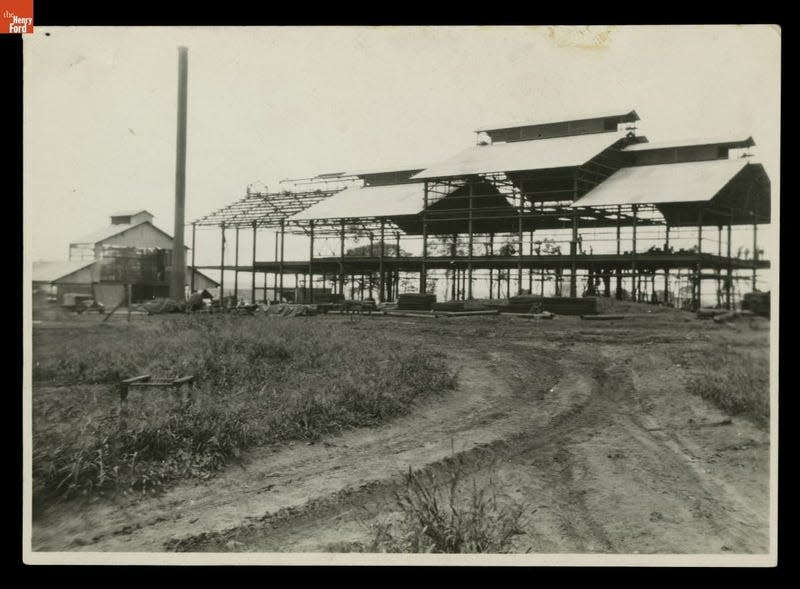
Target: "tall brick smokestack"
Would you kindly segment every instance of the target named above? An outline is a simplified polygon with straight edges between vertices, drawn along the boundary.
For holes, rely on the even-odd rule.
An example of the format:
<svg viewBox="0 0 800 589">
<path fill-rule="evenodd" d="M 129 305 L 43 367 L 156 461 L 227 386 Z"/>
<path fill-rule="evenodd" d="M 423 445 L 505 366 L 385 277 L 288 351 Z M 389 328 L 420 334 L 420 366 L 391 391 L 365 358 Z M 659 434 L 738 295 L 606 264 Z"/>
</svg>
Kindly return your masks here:
<svg viewBox="0 0 800 589">
<path fill-rule="evenodd" d="M 185 300 L 186 259 L 184 244 L 185 198 L 186 139 L 187 133 L 187 90 L 188 68 L 188 48 L 179 46 L 178 75 L 177 143 L 176 150 L 175 201 L 174 232 L 172 259 L 172 268 L 170 284 L 170 297 L 177 300 Z"/>
</svg>

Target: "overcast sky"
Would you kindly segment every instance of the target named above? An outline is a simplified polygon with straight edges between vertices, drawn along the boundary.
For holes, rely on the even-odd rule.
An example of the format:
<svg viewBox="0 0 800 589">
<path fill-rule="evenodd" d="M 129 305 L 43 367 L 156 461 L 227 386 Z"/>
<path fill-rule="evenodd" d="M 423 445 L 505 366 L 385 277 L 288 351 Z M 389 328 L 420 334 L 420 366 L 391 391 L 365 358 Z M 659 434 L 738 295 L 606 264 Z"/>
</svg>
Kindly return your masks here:
<svg viewBox="0 0 800 589">
<path fill-rule="evenodd" d="M 638 132 L 655 141 L 692 137 L 753 136 L 758 146 L 753 151 L 771 176 L 774 196 L 779 188 L 780 32 L 766 26 L 663 26 L 600 28 L 496 27 L 406 28 L 138 28 L 36 27 L 34 35 L 24 35 L 24 193 L 27 249 L 30 259 L 67 259 L 69 241 L 108 224 L 109 213 L 119 209 L 147 209 L 155 215 L 155 223 L 171 233 L 173 223 L 177 87 L 177 46 L 189 47 L 187 222 L 242 197 L 248 184 L 259 181 L 276 190 L 280 179 L 342 170 L 437 162 L 474 143 L 473 131 L 481 125 L 525 119 L 565 118 L 585 113 L 635 109 L 642 118 Z"/>
</svg>

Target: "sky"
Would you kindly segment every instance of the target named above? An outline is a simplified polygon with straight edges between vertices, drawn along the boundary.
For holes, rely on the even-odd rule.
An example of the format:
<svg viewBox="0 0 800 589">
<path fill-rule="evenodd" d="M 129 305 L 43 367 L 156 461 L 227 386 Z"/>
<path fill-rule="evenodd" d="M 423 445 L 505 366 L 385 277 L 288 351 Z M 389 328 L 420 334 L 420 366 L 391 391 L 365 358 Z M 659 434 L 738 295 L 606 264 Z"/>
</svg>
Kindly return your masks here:
<svg viewBox="0 0 800 589">
<path fill-rule="evenodd" d="M 178 46 L 189 48 L 186 221 L 190 221 L 243 197 L 247 187 L 278 189 L 280 179 L 347 170 L 435 163 L 475 143 L 474 130 L 484 125 L 518 120 L 568 118 L 585 113 L 636 110 L 641 118 L 637 133 L 655 141 L 703 137 L 754 137 L 753 160 L 762 162 L 773 181 L 773 224 L 759 236 L 777 243 L 780 109 L 780 31 L 776 26 L 715 26 L 541 27 L 162 27 L 37 27 L 33 35 L 24 35 L 24 245 L 28 260 L 67 259 L 69 242 L 106 225 L 114 210 L 146 209 L 155 215 L 155 224 L 172 234 L 174 201 Z"/>
</svg>

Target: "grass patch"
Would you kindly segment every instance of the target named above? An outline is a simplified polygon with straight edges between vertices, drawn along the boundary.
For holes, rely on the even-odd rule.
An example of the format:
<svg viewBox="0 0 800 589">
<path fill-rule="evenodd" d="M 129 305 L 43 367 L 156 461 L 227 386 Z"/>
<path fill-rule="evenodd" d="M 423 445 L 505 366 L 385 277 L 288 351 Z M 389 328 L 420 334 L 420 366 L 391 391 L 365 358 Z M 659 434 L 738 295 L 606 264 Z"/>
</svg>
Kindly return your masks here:
<svg viewBox="0 0 800 589">
<path fill-rule="evenodd" d="M 710 401 L 731 415 L 745 415 L 764 428 L 768 425 L 770 412 L 770 400 L 769 396 L 770 374 L 768 358 L 728 347 L 728 349 L 716 349 L 703 360 L 703 373 L 694 372 L 687 382 L 687 390 Z"/>
<path fill-rule="evenodd" d="M 34 338 L 33 449 L 33 492 L 35 509 L 77 495 L 92 496 L 131 490 L 143 492 L 157 491 L 179 478 L 208 478 L 248 447 L 294 439 L 313 440 L 323 434 L 359 426 L 374 425 L 409 412 L 418 399 L 455 387 L 455 377 L 441 354 L 419 347 L 399 348 L 376 331 L 357 331 L 342 322 L 218 316 L 194 317 L 179 316 L 124 329 L 81 328 L 43 331 Z M 116 385 L 120 379 L 146 373 L 162 378 L 194 373 L 198 382 L 191 405 L 174 402 L 168 394 L 147 389 L 130 394 L 127 428 L 118 427 Z M 46 386 L 55 380 L 63 386 Z"/>
<path fill-rule="evenodd" d="M 399 522 L 377 526 L 375 539 L 367 551 L 374 552 L 430 553 L 503 553 L 512 550 L 514 537 L 522 533 L 522 506 L 517 504 L 502 504 L 498 499 L 496 488 L 491 480 L 487 486 L 479 487 L 475 479 L 467 483 L 458 465 L 442 478 L 429 471 L 407 471 L 404 488 L 395 494 L 395 502 L 403 517 Z"/>
</svg>

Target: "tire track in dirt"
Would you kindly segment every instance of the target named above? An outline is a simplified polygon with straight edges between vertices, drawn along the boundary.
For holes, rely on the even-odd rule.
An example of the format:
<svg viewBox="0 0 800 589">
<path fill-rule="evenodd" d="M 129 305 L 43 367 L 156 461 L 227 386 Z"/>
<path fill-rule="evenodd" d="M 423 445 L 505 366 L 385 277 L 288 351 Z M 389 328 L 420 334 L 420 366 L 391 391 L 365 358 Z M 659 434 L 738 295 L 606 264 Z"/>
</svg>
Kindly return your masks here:
<svg viewBox="0 0 800 589">
<path fill-rule="evenodd" d="M 520 397 L 484 367 L 487 357 L 481 353 L 460 353 L 458 357 L 459 388 L 444 398 L 430 400 L 420 405 L 412 414 L 380 427 L 352 431 L 326 438 L 314 446 L 297 445 L 276 451 L 266 449 L 250 453 L 250 460 L 242 467 L 231 467 L 220 476 L 204 483 L 177 487 L 160 497 L 144 499 L 139 503 L 122 507 L 108 504 L 90 507 L 77 514 L 61 511 L 34 523 L 34 550 L 107 550 L 116 551 L 163 550 L 165 545 L 178 546 L 182 538 L 206 537 L 247 526 L 277 513 L 293 513 L 313 501 L 351 492 L 353 488 L 367 488 L 376 481 L 390 480 L 411 466 L 416 468 L 439 461 L 456 451 L 483 446 L 512 436 L 528 426 L 527 412 L 520 410 Z M 541 384 L 545 386 L 555 368 L 544 361 L 539 363 Z M 570 399 L 559 399 L 552 411 L 568 403 Z M 527 403 L 537 403 L 534 397 Z"/>
<path fill-rule="evenodd" d="M 259 523 L 217 534 L 206 534 L 171 544 L 170 549 L 221 551 L 227 550 L 268 552 L 330 550 L 332 545 L 324 540 L 335 537 L 334 548 L 348 545 L 341 539 L 352 531 L 351 542 L 369 543 L 370 524 L 391 515 L 393 493 L 404 485 L 400 472 L 393 478 L 319 501 L 303 508 L 266 517 Z M 499 438 L 495 441 L 415 467 L 441 477 L 456 466 L 461 475 L 484 480 L 511 458 L 519 454 L 552 445 L 567 433 L 582 426 L 582 417 L 592 404 L 596 388 L 594 379 L 584 374 L 585 367 L 578 369 L 580 362 L 572 361 L 557 384 L 549 389 L 545 396 L 550 407 L 539 415 L 521 413 L 524 426 L 512 435 Z M 523 370 L 518 361 L 519 353 L 495 352 L 489 354 L 493 361 L 486 372 L 508 373 L 511 366 Z M 583 534 L 590 528 L 597 536 L 602 536 L 602 530 L 592 523 L 587 512 L 574 520 L 575 535 Z M 511 387 L 515 389 L 515 396 L 540 396 L 527 385 L 512 380 Z M 521 405 L 517 402 L 515 409 L 542 410 L 541 404 Z M 560 488 L 570 489 L 569 481 L 561 481 Z M 492 368 L 502 364 L 502 371 Z"/>
<path fill-rule="evenodd" d="M 557 340 L 482 342 L 483 351 L 451 352 L 459 367 L 459 386 L 456 392 L 420 405 L 412 414 L 383 426 L 326 437 L 319 444 L 253 452 L 243 468 L 233 467 L 217 479 L 193 486 L 184 486 L 136 506 L 95 508 L 81 514 L 39 523 L 38 549 L 244 551 L 311 551 L 348 549 L 348 542 L 368 542 L 373 524 L 392 512 L 392 495 L 403 484 L 402 473 L 410 466 L 444 474 L 455 467 L 481 484 L 491 479 L 499 483 L 505 498 L 523 503 L 529 526 L 515 547 L 522 552 L 710 553 L 723 551 L 754 552 L 767 550 L 766 525 L 758 488 L 749 495 L 741 493 L 735 481 L 724 480 L 705 459 L 710 446 L 684 429 L 687 415 L 718 416 L 705 402 L 687 395 L 661 354 L 605 343 L 600 336 L 586 342 L 563 335 Z M 719 430 L 717 445 L 743 439 L 763 439 L 749 430 Z M 666 336 L 660 345 L 680 345 L 680 338 Z M 760 445 L 754 451 L 763 456 L 768 450 Z"/>
</svg>

